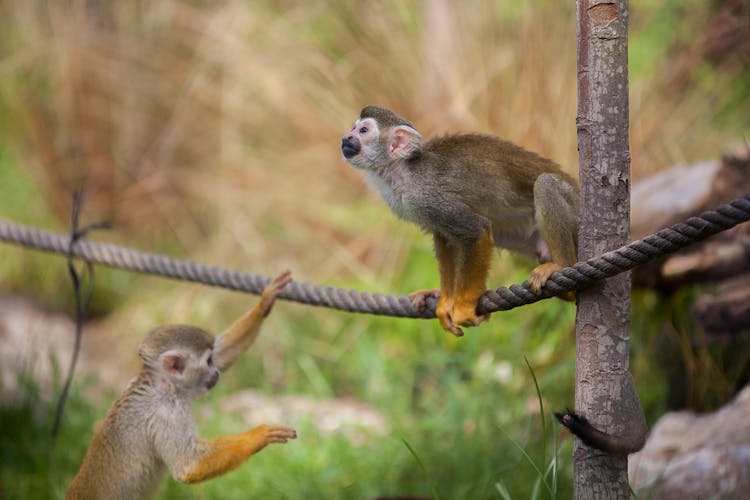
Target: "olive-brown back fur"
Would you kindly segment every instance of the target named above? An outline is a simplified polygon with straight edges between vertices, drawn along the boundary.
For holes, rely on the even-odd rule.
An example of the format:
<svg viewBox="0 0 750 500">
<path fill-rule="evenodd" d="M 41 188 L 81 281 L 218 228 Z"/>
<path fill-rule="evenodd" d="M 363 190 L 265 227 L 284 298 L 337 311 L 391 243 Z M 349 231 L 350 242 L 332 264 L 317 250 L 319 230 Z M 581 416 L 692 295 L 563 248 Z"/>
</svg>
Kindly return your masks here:
<svg viewBox="0 0 750 500">
<path fill-rule="evenodd" d="M 536 180 L 542 173 L 553 173 L 558 174 L 572 185 L 576 185 L 575 181 L 554 162 L 515 144 L 495 136 L 475 133 L 448 135 L 433 138 L 424 144 L 422 153 L 431 153 L 443 158 L 456 158 L 470 167 L 473 173 L 486 176 L 488 182 L 498 174 L 502 174 L 510 184 L 513 191 L 528 197 L 533 196 L 533 187 Z M 450 161 L 431 163 L 446 168 L 450 167 Z"/>
</svg>

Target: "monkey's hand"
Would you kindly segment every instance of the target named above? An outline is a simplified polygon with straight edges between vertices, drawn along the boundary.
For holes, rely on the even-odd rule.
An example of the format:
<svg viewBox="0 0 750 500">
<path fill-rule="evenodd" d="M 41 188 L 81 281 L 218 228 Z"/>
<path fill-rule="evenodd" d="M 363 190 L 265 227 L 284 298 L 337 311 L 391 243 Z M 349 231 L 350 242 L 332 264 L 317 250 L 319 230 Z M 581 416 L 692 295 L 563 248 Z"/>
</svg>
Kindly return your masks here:
<svg viewBox="0 0 750 500">
<path fill-rule="evenodd" d="M 532 292 L 539 296 L 542 292 L 542 288 L 553 273 L 558 272 L 564 268 L 563 266 L 555 262 L 546 262 L 533 269 L 529 281 L 529 286 Z M 575 301 L 576 296 L 574 291 L 569 291 L 561 294 L 558 296 L 561 298 L 568 301 Z"/>
<path fill-rule="evenodd" d="M 287 270 L 277 276 L 267 285 L 262 293 L 258 306 L 262 312 L 263 318 L 269 315 L 277 298 L 283 291 L 286 285 L 292 281 L 291 275 L 291 271 Z"/>
<path fill-rule="evenodd" d="M 429 289 L 425 290 L 419 290 L 414 292 L 409 295 L 409 298 L 413 307 L 419 312 L 423 312 L 427 306 L 427 300 L 431 298 L 438 299 L 441 295 L 439 289 Z"/>
<path fill-rule="evenodd" d="M 247 432 L 245 435 L 250 443 L 254 453 L 256 453 L 268 445 L 274 443 L 285 443 L 290 439 L 296 439 L 297 435 L 295 429 L 289 428 L 262 424 Z"/>
<path fill-rule="evenodd" d="M 249 311 L 239 318 L 216 339 L 214 346 L 214 362 L 219 370 L 223 371 L 231 367 L 244 352 L 252 345 L 260 331 L 264 319 L 270 312 L 277 298 L 283 291 L 285 286 L 291 281 L 291 272 L 285 271 L 270 282 L 265 288 L 258 303 Z"/>
</svg>

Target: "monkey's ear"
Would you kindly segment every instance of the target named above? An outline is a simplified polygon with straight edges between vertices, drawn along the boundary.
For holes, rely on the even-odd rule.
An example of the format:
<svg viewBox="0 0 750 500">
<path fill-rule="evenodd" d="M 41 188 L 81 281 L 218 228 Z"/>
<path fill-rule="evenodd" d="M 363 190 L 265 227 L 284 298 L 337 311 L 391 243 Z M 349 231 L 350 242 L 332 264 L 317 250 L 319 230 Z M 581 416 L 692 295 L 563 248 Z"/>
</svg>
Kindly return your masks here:
<svg viewBox="0 0 750 500">
<path fill-rule="evenodd" d="M 185 360 L 183 356 L 175 351 L 168 351 L 162 355 L 162 363 L 164 370 L 168 373 L 173 373 L 182 374 L 185 369 Z"/>
<path fill-rule="evenodd" d="M 411 127 L 400 125 L 392 129 L 388 147 L 388 154 L 393 159 L 401 159 L 408 158 L 417 153 L 421 150 L 421 136 L 418 131 Z"/>
</svg>

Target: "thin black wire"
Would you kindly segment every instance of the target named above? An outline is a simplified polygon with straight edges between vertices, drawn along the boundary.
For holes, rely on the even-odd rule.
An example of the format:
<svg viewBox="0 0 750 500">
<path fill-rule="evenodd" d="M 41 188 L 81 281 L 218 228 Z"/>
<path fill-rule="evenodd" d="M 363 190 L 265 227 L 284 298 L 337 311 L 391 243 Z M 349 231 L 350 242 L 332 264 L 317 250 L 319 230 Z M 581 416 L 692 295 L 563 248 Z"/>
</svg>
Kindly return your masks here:
<svg viewBox="0 0 750 500">
<path fill-rule="evenodd" d="M 91 224 L 79 229 L 79 222 L 80 210 L 83 200 L 83 191 L 79 190 L 74 193 L 71 223 L 72 227 L 67 252 L 67 266 L 73 287 L 76 308 L 75 321 L 76 326 L 75 333 L 75 341 L 67 376 L 58 400 L 51 436 L 56 437 L 58 433 L 65 404 L 74 375 L 81 347 L 83 328 L 83 322 L 87 313 L 93 293 L 94 277 L 94 267 L 92 262 L 84 259 L 81 274 L 77 271 L 74 261 L 74 247 L 79 240 L 92 230 L 105 229 L 111 228 L 111 224 L 107 221 Z M 81 283 L 86 283 L 85 291 Z"/>
</svg>

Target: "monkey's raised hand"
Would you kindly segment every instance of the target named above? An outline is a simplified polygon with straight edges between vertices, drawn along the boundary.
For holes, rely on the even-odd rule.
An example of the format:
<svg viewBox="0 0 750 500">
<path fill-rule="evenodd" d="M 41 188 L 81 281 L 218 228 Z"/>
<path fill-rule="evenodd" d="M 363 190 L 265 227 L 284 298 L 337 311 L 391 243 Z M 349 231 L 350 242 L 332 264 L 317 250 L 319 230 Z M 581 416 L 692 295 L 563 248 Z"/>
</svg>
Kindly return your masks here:
<svg viewBox="0 0 750 500">
<path fill-rule="evenodd" d="M 249 311 L 239 318 L 224 332 L 216 340 L 214 357 L 217 367 L 222 371 L 233 365 L 236 361 L 252 344 L 258 336 L 263 320 L 271 311 L 277 298 L 283 291 L 286 285 L 292 281 L 291 272 L 287 270 L 271 280 L 262 293 L 259 302 Z"/>
<path fill-rule="evenodd" d="M 292 281 L 291 275 L 291 271 L 288 270 L 272 279 L 270 283 L 267 285 L 262 293 L 258 306 L 261 310 L 264 317 L 270 314 L 272 308 L 278 296 L 282 294 L 286 285 Z"/>
</svg>

